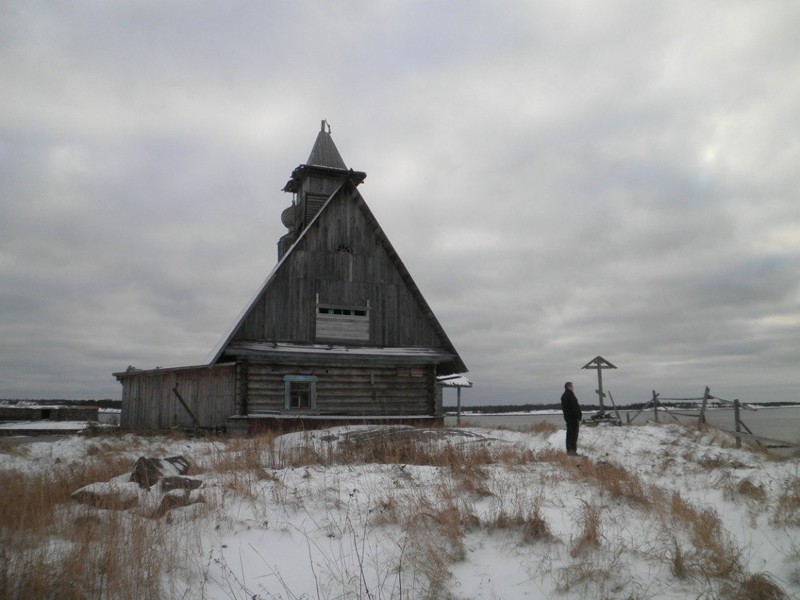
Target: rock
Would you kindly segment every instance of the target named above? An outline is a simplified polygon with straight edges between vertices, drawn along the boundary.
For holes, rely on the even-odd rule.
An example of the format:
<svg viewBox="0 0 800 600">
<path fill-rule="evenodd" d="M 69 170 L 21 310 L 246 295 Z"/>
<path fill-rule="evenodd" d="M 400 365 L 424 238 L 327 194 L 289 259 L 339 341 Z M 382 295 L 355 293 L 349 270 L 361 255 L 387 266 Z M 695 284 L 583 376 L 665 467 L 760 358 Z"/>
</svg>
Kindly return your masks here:
<svg viewBox="0 0 800 600">
<path fill-rule="evenodd" d="M 136 483 L 142 488 L 149 488 L 159 482 L 163 477 L 184 475 L 189 471 L 190 465 L 188 461 L 182 456 L 176 456 L 162 459 L 141 457 L 136 461 L 129 480 Z"/>
<path fill-rule="evenodd" d="M 159 519 L 169 512 L 174 509 L 183 507 L 203 501 L 203 497 L 187 489 L 176 489 L 168 492 L 164 495 L 159 506 L 150 516 L 155 519 Z"/>
<path fill-rule="evenodd" d="M 161 491 L 165 493 L 174 490 L 193 490 L 198 488 L 202 485 L 202 481 L 185 477 L 177 476 L 168 476 L 161 479 L 160 484 Z"/>
<path fill-rule="evenodd" d="M 106 482 L 100 482 L 87 485 L 74 492 L 71 496 L 76 501 L 96 508 L 114 510 L 126 510 L 139 505 L 139 488 L 134 482 L 126 481 L 126 476 L 121 476 Z"/>
<path fill-rule="evenodd" d="M 99 482 L 85 486 L 72 494 L 73 500 L 101 509 L 127 510 L 135 508 L 144 517 L 159 518 L 175 508 L 203 502 L 202 493 L 197 491 L 203 484 L 201 480 L 184 477 L 190 466 L 188 460 L 181 456 L 160 459 L 141 457 L 137 460 L 131 474 L 125 474 L 106 482 Z"/>
</svg>

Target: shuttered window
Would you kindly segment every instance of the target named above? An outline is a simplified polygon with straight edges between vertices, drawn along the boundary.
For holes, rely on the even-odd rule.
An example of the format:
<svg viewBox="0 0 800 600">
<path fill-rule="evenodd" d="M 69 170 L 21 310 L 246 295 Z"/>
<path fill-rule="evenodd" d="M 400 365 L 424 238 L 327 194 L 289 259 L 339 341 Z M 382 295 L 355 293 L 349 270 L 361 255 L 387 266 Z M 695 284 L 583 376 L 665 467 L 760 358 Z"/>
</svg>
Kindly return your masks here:
<svg viewBox="0 0 800 600">
<path fill-rule="evenodd" d="M 316 340 L 321 341 L 355 341 L 368 342 L 370 338 L 369 331 L 369 306 L 346 306 L 318 303 L 316 309 Z"/>
</svg>

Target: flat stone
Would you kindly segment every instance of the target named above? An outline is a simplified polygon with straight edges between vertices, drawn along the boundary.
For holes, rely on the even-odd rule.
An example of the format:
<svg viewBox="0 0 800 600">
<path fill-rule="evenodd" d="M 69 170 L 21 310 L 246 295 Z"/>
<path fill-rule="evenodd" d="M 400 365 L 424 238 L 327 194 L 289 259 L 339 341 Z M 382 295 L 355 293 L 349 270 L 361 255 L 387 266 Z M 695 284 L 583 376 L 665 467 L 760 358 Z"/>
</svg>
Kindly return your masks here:
<svg viewBox="0 0 800 600">
<path fill-rule="evenodd" d="M 203 482 L 199 480 L 180 476 L 166 476 L 161 479 L 160 483 L 161 491 L 165 493 L 170 491 L 179 489 L 182 490 L 193 490 L 199 488 Z"/>
<path fill-rule="evenodd" d="M 136 483 L 142 488 L 148 489 L 157 483 L 165 476 L 177 476 L 186 474 L 189 470 L 190 466 L 188 460 L 181 456 L 175 456 L 162 459 L 141 457 L 136 461 L 129 480 Z"/>
</svg>

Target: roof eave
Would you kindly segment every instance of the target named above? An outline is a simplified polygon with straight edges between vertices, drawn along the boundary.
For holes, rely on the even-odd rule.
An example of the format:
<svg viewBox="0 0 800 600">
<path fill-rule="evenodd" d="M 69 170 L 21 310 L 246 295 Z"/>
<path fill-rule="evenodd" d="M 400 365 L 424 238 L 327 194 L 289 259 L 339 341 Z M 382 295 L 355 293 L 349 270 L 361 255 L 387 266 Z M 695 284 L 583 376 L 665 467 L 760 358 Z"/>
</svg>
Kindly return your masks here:
<svg viewBox="0 0 800 600">
<path fill-rule="evenodd" d="M 356 186 L 362 184 L 366 177 L 366 173 L 349 169 L 345 169 L 315 165 L 301 164 L 293 170 L 291 178 L 285 185 L 282 191 L 292 193 L 296 193 L 299 191 L 302 181 L 309 176 L 317 176 L 340 177 L 350 179 Z"/>
</svg>

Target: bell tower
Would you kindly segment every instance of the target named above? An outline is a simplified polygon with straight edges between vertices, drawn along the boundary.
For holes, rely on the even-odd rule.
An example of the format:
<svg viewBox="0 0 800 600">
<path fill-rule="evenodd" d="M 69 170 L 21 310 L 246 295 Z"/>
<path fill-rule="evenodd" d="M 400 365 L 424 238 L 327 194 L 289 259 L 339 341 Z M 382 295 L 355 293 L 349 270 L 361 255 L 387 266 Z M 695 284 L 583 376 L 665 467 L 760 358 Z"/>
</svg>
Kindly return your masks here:
<svg viewBox="0 0 800 600">
<path fill-rule="evenodd" d="M 294 169 L 289 180 L 282 191 L 293 193 L 292 204 L 281 213 L 281 221 L 288 231 L 278 242 L 278 261 L 282 257 L 312 220 L 328 199 L 346 179 L 351 179 L 357 186 L 365 180 L 367 174 L 348 169 L 332 139 L 330 126 L 326 120 L 322 120 L 320 129 L 307 161 Z"/>
</svg>

